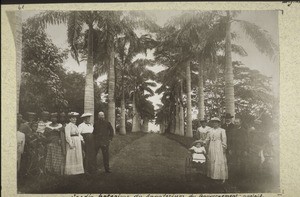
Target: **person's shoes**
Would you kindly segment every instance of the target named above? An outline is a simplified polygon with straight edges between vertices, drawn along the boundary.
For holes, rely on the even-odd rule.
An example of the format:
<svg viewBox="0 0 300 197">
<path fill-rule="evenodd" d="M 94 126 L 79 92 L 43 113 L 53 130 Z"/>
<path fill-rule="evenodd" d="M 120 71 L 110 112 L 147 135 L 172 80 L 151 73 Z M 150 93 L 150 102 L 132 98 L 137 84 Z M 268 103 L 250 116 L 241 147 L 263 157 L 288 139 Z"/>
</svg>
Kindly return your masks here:
<svg viewBox="0 0 300 197">
<path fill-rule="evenodd" d="M 113 172 L 109 169 L 104 171 L 107 173 L 111 173 Z"/>
</svg>

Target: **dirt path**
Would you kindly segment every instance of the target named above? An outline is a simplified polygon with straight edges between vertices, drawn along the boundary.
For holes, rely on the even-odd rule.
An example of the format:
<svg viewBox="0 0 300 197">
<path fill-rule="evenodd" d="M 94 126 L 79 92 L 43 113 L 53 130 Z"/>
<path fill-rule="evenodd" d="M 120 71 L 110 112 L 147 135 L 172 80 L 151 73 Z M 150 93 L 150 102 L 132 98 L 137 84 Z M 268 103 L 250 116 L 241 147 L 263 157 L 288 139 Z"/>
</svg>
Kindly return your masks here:
<svg viewBox="0 0 300 197">
<path fill-rule="evenodd" d="M 186 182 L 184 175 L 185 159 L 188 153 L 187 150 L 176 142 L 166 138 L 158 134 L 149 134 L 135 141 L 130 145 L 124 148 L 111 162 L 112 174 L 107 174 L 103 173 L 89 182 L 89 184 L 85 188 L 77 187 L 76 192 L 101 193 L 185 193 L 218 192 L 224 192 L 223 188 L 214 184 L 209 180 L 206 177 L 198 176 L 198 179 L 190 183 Z"/>
<path fill-rule="evenodd" d="M 121 150 L 111 161 L 112 174 L 102 173 L 92 177 L 87 177 L 83 175 L 71 177 L 64 177 L 60 180 L 56 180 L 56 185 L 52 185 L 47 188 L 42 189 L 42 193 L 129 193 L 196 193 L 211 192 L 216 193 L 225 192 L 222 185 L 215 184 L 204 176 L 198 175 L 196 180 L 195 178 L 193 182 L 186 182 L 184 174 L 185 159 L 189 152 L 182 146 L 176 142 L 158 134 L 147 134 L 147 135 L 135 141 Z"/>
</svg>

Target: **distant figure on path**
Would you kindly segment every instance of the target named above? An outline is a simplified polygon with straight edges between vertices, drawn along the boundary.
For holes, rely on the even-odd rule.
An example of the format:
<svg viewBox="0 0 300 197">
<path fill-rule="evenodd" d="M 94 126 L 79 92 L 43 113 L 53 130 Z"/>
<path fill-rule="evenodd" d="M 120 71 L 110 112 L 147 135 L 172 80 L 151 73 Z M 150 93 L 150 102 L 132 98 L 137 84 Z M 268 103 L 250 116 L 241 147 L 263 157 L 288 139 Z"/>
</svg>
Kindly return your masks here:
<svg viewBox="0 0 300 197">
<path fill-rule="evenodd" d="M 96 157 L 99 150 L 101 148 L 102 153 L 103 157 L 103 162 L 105 170 L 106 173 L 110 173 L 111 171 L 109 167 L 109 145 L 113 137 L 114 133 L 111 123 L 105 120 L 105 116 L 103 112 L 99 112 L 98 114 L 98 118 L 99 118 L 96 122 L 94 126 L 94 132 L 93 132 L 95 140 L 95 153 L 94 158 L 95 162 L 94 162 L 96 165 L 97 158 L 98 157 Z"/>
<path fill-rule="evenodd" d="M 220 128 L 220 119 L 215 117 L 211 119 L 213 125 L 208 134 L 207 139 L 207 143 L 209 143 L 208 154 L 208 167 L 207 176 L 215 180 L 222 180 L 223 184 L 227 178 L 228 180 L 228 172 L 226 154 L 227 143 L 226 134 L 224 129 Z"/>
</svg>

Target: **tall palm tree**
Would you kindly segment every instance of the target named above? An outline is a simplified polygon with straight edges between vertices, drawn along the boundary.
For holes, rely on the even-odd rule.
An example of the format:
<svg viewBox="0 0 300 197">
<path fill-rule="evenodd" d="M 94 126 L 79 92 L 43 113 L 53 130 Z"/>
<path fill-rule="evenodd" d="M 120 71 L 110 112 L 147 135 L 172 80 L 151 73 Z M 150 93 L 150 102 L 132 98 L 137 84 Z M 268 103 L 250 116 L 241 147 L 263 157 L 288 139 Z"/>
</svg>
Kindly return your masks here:
<svg viewBox="0 0 300 197">
<path fill-rule="evenodd" d="M 209 30 L 209 22 L 205 13 L 199 12 L 186 12 L 170 21 L 168 29 L 169 31 L 172 29 L 172 33 L 167 34 L 164 39 L 165 39 L 164 43 L 168 45 L 173 45 L 173 48 L 176 48 L 179 52 L 180 57 L 178 62 L 180 62 L 185 68 L 186 81 L 187 103 L 187 125 L 186 136 L 193 137 L 192 124 L 192 113 L 191 90 L 191 63 L 195 58 L 196 54 L 194 53 L 205 46 L 207 34 Z"/>
<path fill-rule="evenodd" d="M 168 91 L 172 91 L 172 97 L 171 97 L 175 113 L 174 112 L 175 117 L 175 121 L 174 134 L 180 135 L 184 135 L 184 122 L 183 103 L 182 99 L 183 95 L 183 80 L 185 79 L 185 75 L 183 73 L 183 68 L 180 64 L 176 64 L 175 60 L 174 60 L 170 62 L 164 62 L 163 59 L 164 57 L 158 55 L 158 51 L 156 52 L 157 58 L 156 56 L 156 61 L 158 61 L 166 66 L 168 66 L 168 68 L 162 71 L 157 74 L 157 78 L 158 82 L 162 84 L 161 87 L 156 90 L 156 93 L 160 94 L 164 92 L 169 93 Z M 171 62 L 172 66 L 170 64 Z"/>
<path fill-rule="evenodd" d="M 157 25 L 151 19 L 141 12 L 133 11 L 124 11 L 120 12 L 112 11 L 100 11 L 100 16 L 101 22 L 98 23 L 98 28 L 105 32 L 103 36 L 103 41 L 105 42 L 105 46 L 107 50 L 107 56 L 109 57 L 107 60 L 107 64 L 109 64 L 108 79 L 108 85 L 109 83 L 108 92 L 108 121 L 112 123 L 114 129 L 115 127 L 115 67 L 115 62 L 114 64 L 116 54 L 115 49 L 116 51 L 116 44 L 118 36 L 122 35 L 134 37 L 132 35 L 137 28 L 143 28 L 149 31 L 156 31 Z"/>
<path fill-rule="evenodd" d="M 84 113 L 90 113 L 94 114 L 94 90 L 93 69 L 94 65 L 93 60 L 94 59 L 93 54 L 93 39 L 94 25 L 98 23 L 99 15 L 98 11 L 45 11 L 30 19 L 37 25 L 45 27 L 49 24 L 66 24 L 67 28 L 68 42 L 71 49 L 71 54 L 74 59 L 79 63 L 79 52 L 80 50 L 79 41 L 78 41 L 82 33 L 83 27 L 86 24 L 88 28 L 88 41 L 87 64 L 86 75 L 84 103 Z M 94 122 L 94 118 L 92 115 L 91 121 Z"/>
<path fill-rule="evenodd" d="M 128 81 L 128 76 L 130 75 L 129 70 L 130 66 L 129 66 L 132 62 L 134 57 L 139 54 L 146 51 L 147 49 L 151 49 L 155 46 L 155 42 L 151 37 L 151 35 L 146 34 L 139 37 L 137 35 L 133 30 L 130 34 L 127 34 L 121 37 L 117 38 L 116 51 L 116 59 L 118 63 L 117 71 L 119 72 L 121 76 L 119 82 L 120 80 L 121 92 L 121 116 L 120 133 L 122 134 L 126 134 L 126 129 L 125 110 L 125 98 L 126 86 L 128 86 L 129 88 Z"/>
<path fill-rule="evenodd" d="M 153 90 L 149 87 L 155 87 L 157 83 L 149 81 L 150 80 L 154 80 L 155 78 L 155 73 L 147 68 L 147 66 L 152 66 L 154 65 L 153 61 L 145 59 L 137 59 L 131 64 L 130 65 L 129 71 L 130 75 L 129 76 L 132 85 L 132 94 L 133 102 L 132 100 L 133 111 L 132 128 L 132 132 L 136 132 L 141 131 L 141 116 L 140 111 L 142 106 L 138 104 L 141 102 L 143 97 L 146 96 L 145 93 L 146 91 L 149 96 L 153 96 L 154 94 Z"/>
<path fill-rule="evenodd" d="M 243 29 L 245 34 L 255 45 L 260 52 L 267 55 L 271 58 L 273 58 L 277 49 L 277 47 L 274 43 L 269 33 L 258 26 L 254 24 L 247 21 L 235 19 L 239 12 L 226 11 L 226 16 L 224 16 L 225 20 L 224 21 L 226 25 L 226 33 L 225 46 L 226 44 L 225 53 L 226 58 L 225 77 L 225 102 L 226 112 L 234 116 L 235 115 L 234 94 L 233 77 L 234 79 L 232 64 L 232 59 L 231 55 L 232 51 L 232 45 L 231 41 L 232 39 L 231 28 L 231 24 L 234 22 L 238 24 Z"/>
</svg>

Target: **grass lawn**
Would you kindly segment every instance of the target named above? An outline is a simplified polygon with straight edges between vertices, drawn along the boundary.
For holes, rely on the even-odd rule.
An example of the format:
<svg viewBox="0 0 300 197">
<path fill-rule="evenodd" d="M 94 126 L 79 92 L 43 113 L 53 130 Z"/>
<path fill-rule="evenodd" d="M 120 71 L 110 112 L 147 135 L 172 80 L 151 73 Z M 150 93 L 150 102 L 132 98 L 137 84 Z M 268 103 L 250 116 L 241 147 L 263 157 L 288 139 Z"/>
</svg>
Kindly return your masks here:
<svg viewBox="0 0 300 197">
<path fill-rule="evenodd" d="M 166 136 L 168 138 L 177 142 L 183 146 L 188 149 L 189 148 L 190 148 L 192 144 L 196 139 L 194 138 L 187 137 L 183 136 L 179 136 L 174 134 L 169 133 L 165 133 L 164 136 Z"/>
<path fill-rule="evenodd" d="M 279 175 L 275 173 L 273 177 L 269 175 L 265 175 L 271 172 L 266 172 L 265 170 L 259 169 L 258 161 L 256 160 L 259 160 L 258 155 L 259 154 L 250 154 L 247 161 L 246 168 L 247 173 L 246 177 L 236 180 L 232 181 L 234 185 L 238 187 L 239 191 L 244 192 L 258 191 L 261 192 L 279 192 Z M 196 139 L 188 137 L 175 135 L 176 134 L 166 133 L 163 135 L 168 138 L 177 142 L 186 148 L 190 148 L 192 143 L 196 140 Z M 252 146 L 256 146 L 253 143 Z"/>
<path fill-rule="evenodd" d="M 68 186 L 72 181 L 72 185 L 77 184 L 83 185 L 88 182 L 84 175 L 68 176 L 58 176 L 42 175 L 40 176 L 25 177 L 27 179 L 18 179 L 18 193 L 51 193 L 51 191 L 54 187 L 58 188 L 62 188 L 62 190 L 67 190 Z M 146 133 L 139 132 L 135 133 L 129 133 L 125 135 L 115 135 L 110 145 L 110 160 L 114 158 L 120 151 L 122 149 L 136 140 L 146 135 Z M 98 163 L 98 167 L 102 167 L 102 154 L 100 149 L 97 157 Z"/>
</svg>

